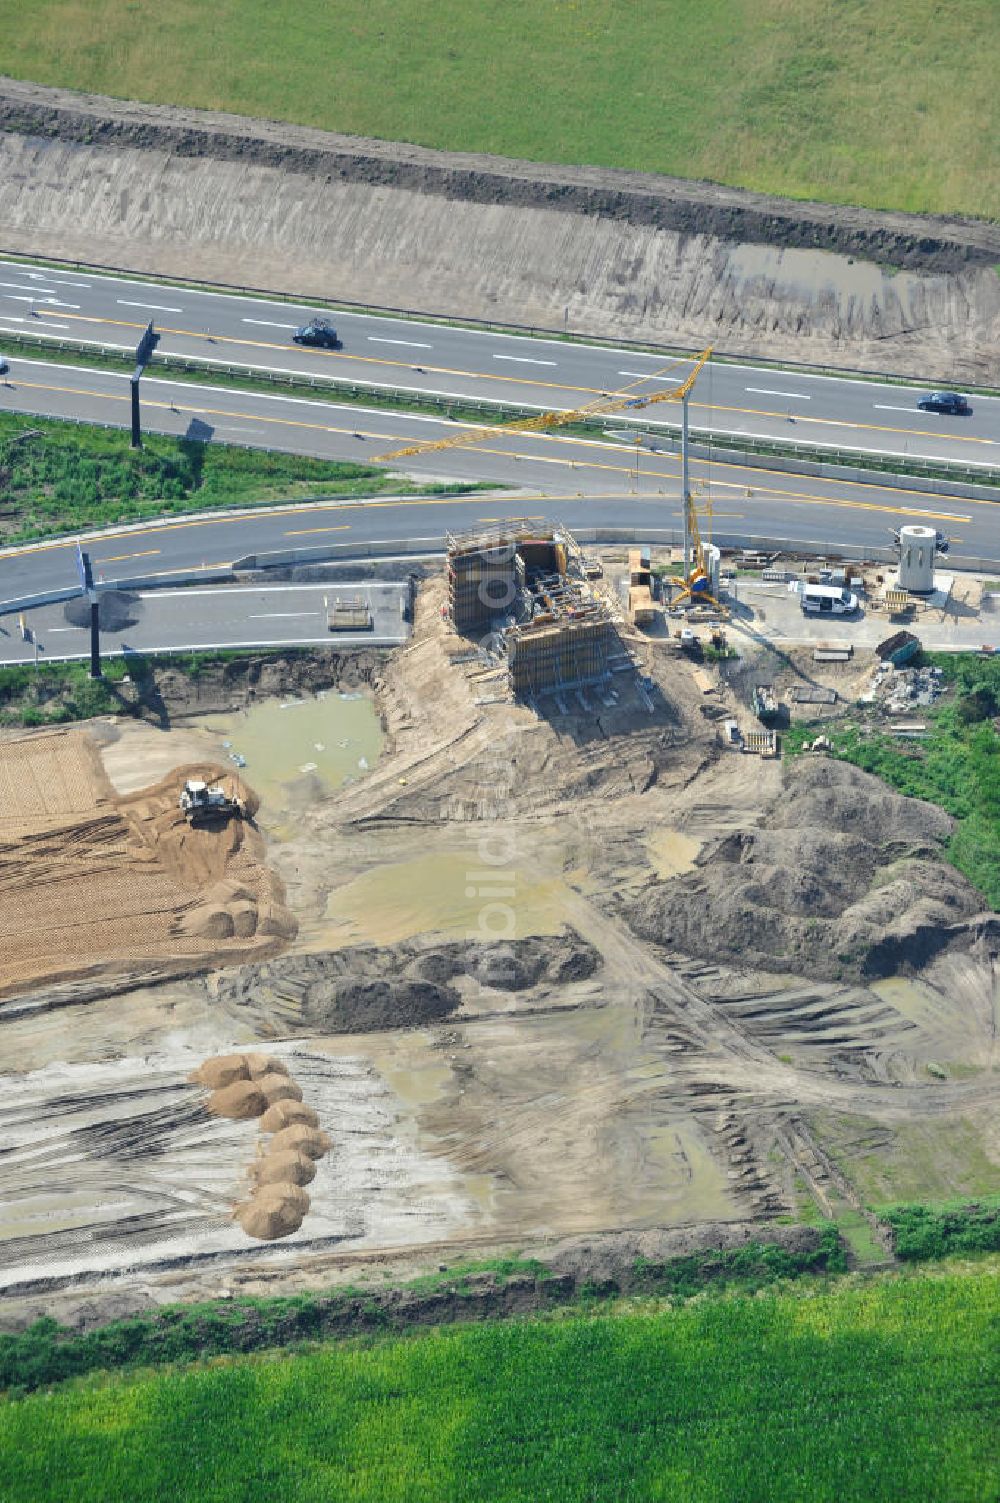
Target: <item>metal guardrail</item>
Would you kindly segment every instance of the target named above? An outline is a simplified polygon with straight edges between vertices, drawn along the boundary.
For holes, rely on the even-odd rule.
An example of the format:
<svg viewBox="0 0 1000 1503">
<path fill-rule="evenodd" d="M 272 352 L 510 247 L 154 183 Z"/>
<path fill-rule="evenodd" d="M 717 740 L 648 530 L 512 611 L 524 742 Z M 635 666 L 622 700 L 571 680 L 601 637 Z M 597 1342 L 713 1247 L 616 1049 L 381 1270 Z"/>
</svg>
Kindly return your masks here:
<svg viewBox="0 0 1000 1503">
<path fill-rule="evenodd" d="M 325 300 L 311 299 L 301 294 L 246 284 L 208 283 L 139 273 L 132 269 L 104 263 L 90 263 L 49 256 L 35 262 L 21 252 L 0 251 L 2 256 L 32 265 L 48 265 L 86 272 L 103 273 L 136 281 L 279 301 L 302 307 L 318 306 L 362 315 L 422 321 L 451 327 L 594 345 L 609 349 L 685 356 L 699 354 L 699 347 L 614 339 L 567 327 L 532 325 L 475 319 L 389 305 L 372 305 L 340 299 Z M 953 375 L 946 374 L 917 381 L 896 372 L 866 370 L 854 367 L 837 367 L 747 354 L 745 350 L 729 351 L 716 347 L 714 354 L 718 359 L 744 363 L 749 359 L 760 368 L 795 371 L 933 389 L 953 384 Z M 1000 395 L 1000 388 L 966 387 L 985 395 Z"/>
</svg>

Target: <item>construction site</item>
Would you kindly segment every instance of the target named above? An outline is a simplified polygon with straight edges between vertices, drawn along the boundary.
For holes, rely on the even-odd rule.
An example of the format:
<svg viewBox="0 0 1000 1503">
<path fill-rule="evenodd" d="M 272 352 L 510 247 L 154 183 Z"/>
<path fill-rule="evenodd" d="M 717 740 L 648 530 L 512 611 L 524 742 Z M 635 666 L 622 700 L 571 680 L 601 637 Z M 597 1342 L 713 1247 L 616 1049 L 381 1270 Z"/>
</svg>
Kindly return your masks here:
<svg viewBox="0 0 1000 1503">
<path fill-rule="evenodd" d="M 777 756 L 799 725 L 864 704 L 880 726 L 912 725 L 944 685 L 882 638 L 932 636 L 946 615 L 926 600 L 905 632 L 884 613 L 874 570 L 857 578 L 871 611 L 847 646 L 804 617 L 790 588 L 816 565 L 774 560 L 740 576 L 730 557 L 685 604 L 693 562 L 660 548 L 579 546 L 564 527 L 516 520 L 450 539 L 447 561 L 418 578 L 413 636 L 399 650 L 307 654 L 257 667 L 258 705 L 249 711 L 237 664 L 205 669 L 196 686 L 164 667 L 154 686 L 170 722 L 137 713 L 59 730 L 0 732 L 4 781 L 0 1140 L 5 1220 L 0 1272 L 8 1327 L 46 1313 L 89 1321 L 168 1300 L 378 1278 L 507 1247 L 529 1252 L 667 1227 L 678 1250 L 789 1221 L 856 1225 L 856 1257 L 884 1256 L 866 1208 L 875 1201 L 974 1194 L 994 1186 L 1000 1169 L 996 1083 L 997 925 L 983 896 L 944 858 L 955 821 L 823 752 Z M 341 736 L 351 774 L 317 782 L 318 745 Z M 953 580 L 950 600 L 963 599 L 979 627 L 979 582 Z"/>
</svg>

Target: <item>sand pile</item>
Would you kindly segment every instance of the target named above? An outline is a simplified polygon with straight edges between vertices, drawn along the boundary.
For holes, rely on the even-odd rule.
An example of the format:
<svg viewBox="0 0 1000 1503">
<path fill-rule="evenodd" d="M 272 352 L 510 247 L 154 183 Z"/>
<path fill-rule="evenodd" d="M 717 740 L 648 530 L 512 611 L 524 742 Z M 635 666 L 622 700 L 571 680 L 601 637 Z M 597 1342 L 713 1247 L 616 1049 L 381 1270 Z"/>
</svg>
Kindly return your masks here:
<svg viewBox="0 0 1000 1503">
<path fill-rule="evenodd" d="M 317 1162 L 333 1147 L 329 1135 L 319 1130 L 317 1112 L 302 1102 L 302 1092 L 281 1061 L 265 1054 L 235 1053 L 206 1059 L 190 1078 L 210 1090 L 207 1107 L 212 1114 L 238 1120 L 260 1119 L 260 1130 L 266 1139 L 249 1171 L 253 1186 L 249 1197 L 235 1207 L 234 1216 L 247 1235 L 267 1241 L 289 1235 L 300 1227 L 311 1202 L 301 1187 L 315 1179 Z"/>
<path fill-rule="evenodd" d="M 268 1184 L 258 1188 L 250 1199 L 236 1208 L 235 1217 L 247 1235 L 263 1240 L 272 1240 L 289 1235 L 299 1229 L 310 1204 L 309 1196 L 295 1184 Z"/>
<path fill-rule="evenodd" d="M 253 810 L 257 803 L 252 791 L 216 767 L 202 764 L 177 769 L 155 784 L 134 794 L 117 795 L 105 775 L 97 748 L 85 728 L 61 728 L 5 738 L 0 763 L 0 997 L 47 983 L 133 971 L 185 973 L 223 961 L 229 964 L 275 954 L 297 930 L 279 881 L 266 865 L 263 838 L 252 824 L 237 819 L 219 827 L 191 829 L 176 803 L 185 777 L 200 776 L 229 784 Z"/>
</svg>

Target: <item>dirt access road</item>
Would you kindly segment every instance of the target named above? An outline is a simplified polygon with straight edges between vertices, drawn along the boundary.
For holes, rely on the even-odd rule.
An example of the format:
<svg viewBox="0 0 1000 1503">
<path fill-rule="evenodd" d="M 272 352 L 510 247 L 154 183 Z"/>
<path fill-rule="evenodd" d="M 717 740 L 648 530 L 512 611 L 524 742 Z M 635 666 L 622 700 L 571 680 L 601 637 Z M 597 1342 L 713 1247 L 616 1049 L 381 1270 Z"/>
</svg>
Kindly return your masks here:
<svg viewBox="0 0 1000 1503">
<path fill-rule="evenodd" d="M 0 220 L 4 250 L 112 265 L 142 273 L 245 285 L 321 301 L 352 301 L 451 317 L 492 320 L 590 336 L 698 347 L 710 341 L 721 351 L 913 375 L 945 382 L 996 383 L 1000 348 L 1000 232 L 996 225 L 801 203 L 716 186 L 609 169 L 558 167 L 373 141 L 223 114 L 135 104 L 3 79 L 0 83 Z"/>
<path fill-rule="evenodd" d="M 714 716 L 747 713 L 723 681 L 706 697 L 668 641 L 633 642 L 655 686 L 648 704 L 622 673 L 613 690 L 535 711 L 505 702 L 493 677 L 441 619 L 442 584 L 423 584 L 412 643 L 368 668 L 388 739 L 378 766 L 331 796 L 258 816 L 299 933 L 283 954 L 202 977 L 122 990 L 54 988 L 0 1008 L 4 1063 L 0 1127 L 10 1231 L 0 1246 L 3 1321 L 15 1325 L 46 1309 L 81 1320 L 150 1302 L 380 1277 L 500 1247 L 534 1249 L 606 1232 L 674 1228 L 681 1247 L 706 1224 L 767 1229 L 779 1218 L 838 1216 L 864 1231 L 863 1203 L 982 1192 L 999 1183 L 996 931 L 978 896 L 940 857 L 947 820 L 821 758 L 800 770 L 721 750 Z M 251 1242 L 231 1217 L 246 1191 L 256 1125 L 213 1117 L 194 1072 L 205 1057 L 262 1048 L 286 1067 L 333 1144 L 308 1186 L 309 1208 L 299 1230 L 279 1242 Z M 101 732 L 109 775 L 126 780 L 145 759 L 188 758 L 212 736 L 197 719 L 169 730 L 122 722 Z M 897 949 L 885 954 L 886 902 Z"/>
</svg>

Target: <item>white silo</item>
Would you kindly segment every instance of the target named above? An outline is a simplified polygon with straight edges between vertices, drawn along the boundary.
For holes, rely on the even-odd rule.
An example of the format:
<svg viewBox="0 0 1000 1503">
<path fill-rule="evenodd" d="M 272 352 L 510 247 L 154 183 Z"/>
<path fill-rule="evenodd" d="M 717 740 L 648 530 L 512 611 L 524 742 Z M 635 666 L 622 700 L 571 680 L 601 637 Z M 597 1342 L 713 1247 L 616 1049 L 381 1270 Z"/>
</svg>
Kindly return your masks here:
<svg viewBox="0 0 1000 1503">
<path fill-rule="evenodd" d="M 717 601 L 719 597 L 721 564 L 721 553 L 719 548 L 712 544 L 705 544 L 704 549 L 705 560 L 709 579 L 709 592 Z"/>
<path fill-rule="evenodd" d="M 934 562 L 936 539 L 935 530 L 924 526 L 911 525 L 900 528 L 899 588 L 916 593 L 931 593 L 934 588 Z"/>
</svg>

